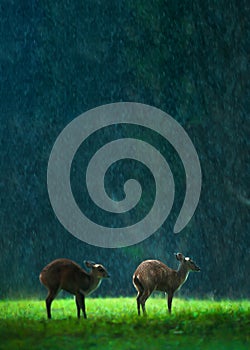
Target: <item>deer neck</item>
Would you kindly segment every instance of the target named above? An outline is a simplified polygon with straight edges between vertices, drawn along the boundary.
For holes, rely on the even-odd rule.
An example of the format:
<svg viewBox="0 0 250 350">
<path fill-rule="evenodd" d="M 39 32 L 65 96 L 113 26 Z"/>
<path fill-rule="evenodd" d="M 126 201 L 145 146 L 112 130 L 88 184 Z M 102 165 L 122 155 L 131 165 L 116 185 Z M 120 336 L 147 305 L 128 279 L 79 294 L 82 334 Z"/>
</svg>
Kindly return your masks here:
<svg viewBox="0 0 250 350">
<path fill-rule="evenodd" d="M 87 286 L 84 287 L 84 289 L 81 289 L 81 293 L 86 296 L 90 294 L 96 290 L 99 286 L 101 282 L 101 279 L 100 279 L 96 276 L 90 273 L 88 275 L 87 273 L 88 283 L 87 281 Z M 85 279 L 86 277 L 86 272 L 85 274 Z"/>
<path fill-rule="evenodd" d="M 90 273 L 90 283 L 91 293 L 99 287 L 102 281 L 102 279 L 97 277 L 98 276 L 92 275 Z"/>
<path fill-rule="evenodd" d="M 187 280 L 189 274 L 189 270 L 182 264 L 181 263 L 177 271 L 178 280 L 179 284 L 179 288 L 181 287 L 183 283 Z"/>
</svg>

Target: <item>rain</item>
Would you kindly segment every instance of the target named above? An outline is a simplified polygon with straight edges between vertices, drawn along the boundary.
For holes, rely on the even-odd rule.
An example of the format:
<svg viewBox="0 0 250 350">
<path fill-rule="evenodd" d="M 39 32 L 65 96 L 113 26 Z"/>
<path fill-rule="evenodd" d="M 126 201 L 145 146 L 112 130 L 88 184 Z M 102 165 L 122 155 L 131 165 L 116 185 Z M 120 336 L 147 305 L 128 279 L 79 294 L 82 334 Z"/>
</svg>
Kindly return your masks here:
<svg viewBox="0 0 250 350">
<path fill-rule="evenodd" d="M 249 270 L 250 243 L 249 232 L 249 133 L 247 57 L 247 16 L 243 7 L 235 1 L 220 1 L 215 6 L 213 1 L 199 2 L 152 1 L 71 1 L 47 1 L 1 2 L 0 9 L 5 18 L 1 21 L 0 93 L 1 124 L 0 131 L 1 153 L 1 171 L 0 298 L 44 298 L 45 292 L 39 281 L 39 273 L 46 264 L 57 258 L 72 259 L 82 266 L 88 260 L 103 264 L 112 276 L 95 292 L 95 296 L 136 296 L 132 281 L 132 275 L 139 263 L 146 259 L 158 259 L 175 269 L 179 266 L 174 254 L 180 252 L 193 259 L 201 268 L 201 273 L 193 274 L 178 294 L 184 297 L 205 298 L 248 298 L 250 289 Z M 182 232 L 174 233 L 174 226 L 184 201 L 187 181 L 182 160 L 171 143 L 153 130 L 139 125 L 117 124 L 102 127 L 83 141 L 72 160 L 70 178 L 72 193 L 77 206 L 86 217 L 97 224 L 111 229 L 130 226 L 139 222 L 149 213 L 154 203 L 157 185 L 154 176 L 144 164 L 134 159 L 122 159 L 111 165 L 104 177 L 105 192 L 113 201 L 120 201 L 125 198 L 124 185 L 129 178 L 139 181 L 142 191 L 141 198 L 134 208 L 124 213 L 113 213 L 94 204 L 86 186 L 86 173 L 89 161 L 100 148 L 109 142 L 123 138 L 134 138 L 150 144 L 162 154 L 171 169 L 175 185 L 174 202 L 170 213 L 160 227 L 147 238 L 133 245 L 110 248 L 93 245 L 76 237 L 64 227 L 53 210 L 48 193 L 47 172 L 50 154 L 58 135 L 78 116 L 97 107 L 118 102 L 134 102 L 151 106 L 163 111 L 177 121 L 187 133 L 198 155 L 202 174 L 202 184 L 198 206 Z M 94 232 L 86 232 L 90 237 Z"/>
</svg>

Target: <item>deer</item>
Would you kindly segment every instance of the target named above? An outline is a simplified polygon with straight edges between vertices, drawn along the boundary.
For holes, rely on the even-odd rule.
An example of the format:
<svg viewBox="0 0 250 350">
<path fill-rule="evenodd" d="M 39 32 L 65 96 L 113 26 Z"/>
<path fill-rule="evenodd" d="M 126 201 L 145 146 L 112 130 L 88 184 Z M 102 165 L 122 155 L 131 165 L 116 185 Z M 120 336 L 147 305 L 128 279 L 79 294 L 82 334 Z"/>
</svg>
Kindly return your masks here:
<svg viewBox="0 0 250 350">
<path fill-rule="evenodd" d="M 100 285 L 103 278 L 108 278 L 110 277 L 107 271 L 103 265 L 88 261 L 84 262 L 87 268 L 91 268 L 90 272 L 85 271 L 83 268 L 73 261 L 65 258 L 61 258 L 53 261 L 43 268 L 39 276 L 40 281 L 48 290 L 48 294 L 46 298 L 47 319 L 51 319 L 51 305 L 60 290 L 64 290 L 76 296 L 75 297 L 77 312 L 77 317 L 80 318 L 80 311 L 82 310 L 85 320 L 87 317 L 85 306 L 85 297 L 95 291 Z"/>
<path fill-rule="evenodd" d="M 181 253 L 175 254 L 176 258 L 179 262 L 179 266 L 177 270 L 170 268 L 162 262 L 158 260 L 145 260 L 138 266 L 133 275 L 133 283 L 138 293 L 136 298 L 137 302 L 137 309 L 139 317 L 140 315 L 140 308 L 142 308 L 143 314 L 146 315 L 145 303 L 153 291 L 163 291 L 168 296 L 167 301 L 169 314 L 171 314 L 172 302 L 173 297 L 175 292 L 180 289 L 187 279 L 190 271 L 200 271 L 200 267 L 195 264 L 193 260 L 188 257 L 186 257 Z"/>
</svg>

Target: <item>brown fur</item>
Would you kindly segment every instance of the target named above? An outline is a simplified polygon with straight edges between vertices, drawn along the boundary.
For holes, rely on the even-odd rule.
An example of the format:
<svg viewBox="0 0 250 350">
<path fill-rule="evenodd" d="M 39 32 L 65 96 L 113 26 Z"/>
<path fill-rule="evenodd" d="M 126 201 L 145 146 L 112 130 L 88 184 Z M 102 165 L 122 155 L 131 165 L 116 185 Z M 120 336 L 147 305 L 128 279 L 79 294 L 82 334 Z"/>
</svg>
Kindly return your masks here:
<svg viewBox="0 0 250 350">
<path fill-rule="evenodd" d="M 137 305 L 138 315 L 140 315 L 140 307 L 142 307 L 143 313 L 146 313 L 145 305 L 146 301 L 155 289 L 157 291 L 162 291 L 168 294 L 168 309 L 171 314 L 171 309 L 173 296 L 175 292 L 179 289 L 186 280 L 190 271 L 200 271 L 200 268 L 189 258 L 180 253 L 175 255 L 177 259 L 180 263 L 178 270 L 174 270 L 170 268 L 166 265 L 160 261 L 156 260 L 148 260 L 144 261 L 139 265 L 134 273 L 133 278 L 133 283 L 138 292 L 137 297 Z"/>
<path fill-rule="evenodd" d="M 80 317 L 80 308 L 83 312 L 84 318 L 87 318 L 85 308 L 85 297 L 99 287 L 102 278 L 109 277 L 107 270 L 102 265 L 89 262 L 85 262 L 86 266 L 91 269 L 90 274 L 77 264 L 71 260 L 62 258 L 53 261 L 43 268 L 40 274 L 39 278 L 41 282 L 48 290 L 48 295 L 46 299 L 47 318 L 51 318 L 51 305 L 56 296 L 62 289 L 76 296 L 77 316 Z"/>
</svg>

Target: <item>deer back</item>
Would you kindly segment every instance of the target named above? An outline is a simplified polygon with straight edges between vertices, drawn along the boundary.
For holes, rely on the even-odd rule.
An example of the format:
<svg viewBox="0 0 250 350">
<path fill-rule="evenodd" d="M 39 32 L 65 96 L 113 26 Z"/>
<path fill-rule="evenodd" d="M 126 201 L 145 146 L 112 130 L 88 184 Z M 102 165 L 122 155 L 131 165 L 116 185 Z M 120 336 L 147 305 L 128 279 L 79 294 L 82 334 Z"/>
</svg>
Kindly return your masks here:
<svg viewBox="0 0 250 350">
<path fill-rule="evenodd" d="M 144 289 L 164 291 L 168 291 L 171 287 L 171 282 L 174 278 L 176 272 L 160 261 L 156 260 L 146 260 L 139 265 L 134 274 L 138 278 Z"/>
<path fill-rule="evenodd" d="M 41 273 L 40 278 L 42 283 L 50 289 L 57 288 L 63 289 L 73 294 L 80 289 L 85 290 L 89 290 L 90 278 L 90 274 L 80 267 L 79 265 L 72 261 L 67 259 L 58 259 L 53 261 L 44 268 Z"/>
</svg>

